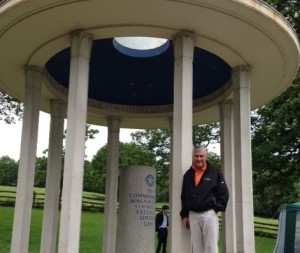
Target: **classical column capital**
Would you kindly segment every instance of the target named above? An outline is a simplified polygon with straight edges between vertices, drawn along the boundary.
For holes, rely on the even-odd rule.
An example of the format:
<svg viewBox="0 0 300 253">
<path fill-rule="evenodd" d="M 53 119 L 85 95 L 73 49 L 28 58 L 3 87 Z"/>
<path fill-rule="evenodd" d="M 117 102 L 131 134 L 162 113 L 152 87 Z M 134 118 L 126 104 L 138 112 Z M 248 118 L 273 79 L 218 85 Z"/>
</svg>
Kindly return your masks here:
<svg viewBox="0 0 300 253">
<path fill-rule="evenodd" d="M 177 40 L 179 38 L 188 38 L 193 40 L 194 42 L 196 37 L 194 33 L 195 32 L 184 30 L 183 30 L 181 31 L 180 32 L 173 35 L 173 40 Z"/>
<path fill-rule="evenodd" d="M 248 65 L 241 65 L 237 66 L 232 69 L 232 73 L 234 73 L 239 72 L 237 73 L 245 72 L 249 72 L 251 71 L 251 67 Z"/>
<path fill-rule="evenodd" d="M 227 117 L 231 117 L 232 116 L 233 104 L 233 99 L 226 99 L 220 103 L 219 106 L 219 110 L 221 118 Z"/>
<path fill-rule="evenodd" d="M 40 67 L 32 65 L 29 65 L 25 66 L 25 84 L 27 88 L 30 87 L 37 89 L 41 89 L 41 87 L 43 76 L 43 71 Z"/>
<path fill-rule="evenodd" d="M 233 89 L 246 88 L 250 89 L 251 70 L 251 67 L 247 65 L 241 65 L 234 67 L 232 70 L 232 75 Z"/>
<path fill-rule="evenodd" d="M 90 58 L 91 49 L 92 45 L 92 35 L 83 31 L 79 30 L 75 30 L 70 33 L 71 51 L 71 57 L 81 56 L 86 58 Z"/>
<path fill-rule="evenodd" d="M 121 118 L 117 117 L 109 117 L 107 118 L 108 130 L 110 132 L 119 132 L 120 130 Z"/>
<path fill-rule="evenodd" d="M 34 72 L 38 72 L 43 73 L 43 69 L 41 67 L 34 65 L 26 65 L 25 68 L 25 72 L 30 72 L 28 71 Z"/>
<path fill-rule="evenodd" d="M 195 34 L 191 32 L 187 31 L 181 31 L 173 36 L 174 54 L 175 61 L 178 58 L 186 57 L 187 58 L 193 59 L 194 50 L 195 38 Z"/>
<path fill-rule="evenodd" d="M 219 106 L 223 106 L 232 105 L 233 103 L 233 99 L 231 98 L 230 98 L 223 100 L 219 105 Z"/>
<path fill-rule="evenodd" d="M 54 99 L 50 101 L 50 108 L 51 118 L 66 118 L 66 106 L 67 108 L 66 102 L 60 99 Z"/>
</svg>

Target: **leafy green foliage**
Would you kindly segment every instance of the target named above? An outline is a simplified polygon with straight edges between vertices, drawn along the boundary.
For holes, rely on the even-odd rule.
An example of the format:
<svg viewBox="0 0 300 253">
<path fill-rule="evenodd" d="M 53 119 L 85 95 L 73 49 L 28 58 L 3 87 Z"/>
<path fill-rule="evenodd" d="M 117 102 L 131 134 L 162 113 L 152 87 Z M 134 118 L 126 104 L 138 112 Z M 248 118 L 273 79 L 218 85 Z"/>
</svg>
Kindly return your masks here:
<svg viewBox="0 0 300 253">
<path fill-rule="evenodd" d="M 299 72 L 291 87 L 278 97 L 252 114 L 252 147 L 253 167 L 254 201 L 255 211 L 257 215 L 273 216 L 281 205 L 293 202 L 299 201 L 300 195 L 300 158 L 299 154 L 300 148 L 300 76 Z M 299 0 L 265 0 L 280 12 L 292 25 L 299 37 L 300 31 L 300 4 Z"/>
<path fill-rule="evenodd" d="M 150 156 L 148 154 L 144 148 L 136 144 L 132 143 L 120 143 L 119 150 L 119 168 L 135 165 L 144 165 L 148 166 L 155 167 L 155 160 Z M 104 193 L 105 191 L 106 170 L 107 166 L 107 144 L 99 150 L 93 158 L 90 165 L 90 169 L 85 169 L 85 182 L 87 179 L 88 172 L 93 178 L 96 189 L 94 190 L 97 192 Z M 86 188 L 83 189 L 87 190 Z"/>
<path fill-rule="evenodd" d="M 7 156 L 2 156 L 4 157 L 0 157 L 0 185 L 11 186 L 15 186 L 17 185 L 18 173 L 18 162 L 17 162 L 13 159 Z M 45 187 L 46 179 L 46 174 L 48 157 L 38 157 L 36 161 L 35 175 L 34 186 L 37 187 Z"/>
<path fill-rule="evenodd" d="M 85 141 L 92 139 L 95 139 L 95 135 L 99 133 L 99 130 L 91 128 L 91 126 L 92 125 L 88 124 L 86 126 L 86 134 Z"/>
<path fill-rule="evenodd" d="M 278 11 L 291 23 L 297 34 L 300 34 L 300 1 L 298 0 L 266 0 L 264 1 L 271 5 Z"/>
<path fill-rule="evenodd" d="M 17 185 L 18 167 L 18 163 L 13 159 L 7 156 L 4 156 L 0 158 L 0 185 L 15 186 Z"/>
<path fill-rule="evenodd" d="M 23 114 L 23 104 L 19 101 L 15 99 L 1 91 L 0 92 L 0 120 L 4 120 L 6 123 L 11 124 L 16 122 L 16 120 L 20 120 L 22 118 Z"/>
<path fill-rule="evenodd" d="M 155 162 L 156 173 L 157 183 L 157 191 L 158 201 L 168 201 L 169 171 L 170 149 L 170 133 L 169 129 L 158 129 L 156 130 L 144 130 L 135 132 L 131 134 L 134 143 L 141 146 L 146 151 L 148 156 L 152 158 Z"/>
<path fill-rule="evenodd" d="M 89 192 L 101 192 L 100 180 L 100 176 L 99 172 L 95 170 L 89 161 L 85 161 L 84 166 L 84 175 L 83 186 L 83 190 Z"/>
<path fill-rule="evenodd" d="M 48 158 L 46 157 L 40 157 L 36 159 L 35 177 L 34 185 L 35 187 L 39 187 L 44 188 L 46 183 L 46 179 L 47 167 Z"/>
<path fill-rule="evenodd" d="M 209 161 L 210 165 L 217 167 L 217 168 L 221 168 L 221 157 L 217 154 L 213 152 L 208 152 L 207 159 Z"/>
<path fill-rule="evenodd" d="M 199 145 L 204 144 L 207 146 L 214 144 L 220 143 L 220 124 L 218 123 L 209 123 L 211 124 L 207 124 L 199 126 L 193 126 L 193 145 Z"/>
<path fill-rule="evenodd" d="M 299 155 L 300 147 L 300 75 L 299 74 L 293 85 L 281 95 L 265 106 L 261 108 L 253 115 L 252 120 L 253 137 L 252 142 L 253 167 L 254 181 L 255 208 L 256 212 L 262 215 L 270 215 L 275 212 L 283 204 L 294 202 L 299 199 L 299 188 L 296 183 L 300 181 L 300 157 Z"/>
</svg>

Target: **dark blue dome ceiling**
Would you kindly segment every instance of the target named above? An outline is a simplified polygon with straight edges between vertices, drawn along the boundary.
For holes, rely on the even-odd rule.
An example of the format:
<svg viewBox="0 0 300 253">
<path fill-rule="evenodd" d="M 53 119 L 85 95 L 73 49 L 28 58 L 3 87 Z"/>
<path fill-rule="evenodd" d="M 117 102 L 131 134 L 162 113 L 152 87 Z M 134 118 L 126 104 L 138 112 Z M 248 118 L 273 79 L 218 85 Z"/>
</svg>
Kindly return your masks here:
<svg viewBox="0 0 300 253">
<path fill-rule="evenodd" d="M 113 39 L 102 39 L 93 41 L 90 63 L 89 84 L 89 98 L 100 101 L 111 103 L 124 105 L 149 106 L 173 104 L 173 93 L 174 67 L 173 46 L 171 41 L 167 50 L 160 54 L 152 57 L 134 57 L 126 55 L 118 51 L 113 44 Z M 219 57 L 202 49 L 195 47 L 193 63 L 193 99 L 197 99 L 205 96 L 215 91 L 224 85 L 231 78 L 231 67 Z M 50 75 L 59 83 L 68 89 L 69 83 L 70 57 L 70 48 L 67 48 L 53 56 L 46 64 L 46 68 Z"/>
</svg>

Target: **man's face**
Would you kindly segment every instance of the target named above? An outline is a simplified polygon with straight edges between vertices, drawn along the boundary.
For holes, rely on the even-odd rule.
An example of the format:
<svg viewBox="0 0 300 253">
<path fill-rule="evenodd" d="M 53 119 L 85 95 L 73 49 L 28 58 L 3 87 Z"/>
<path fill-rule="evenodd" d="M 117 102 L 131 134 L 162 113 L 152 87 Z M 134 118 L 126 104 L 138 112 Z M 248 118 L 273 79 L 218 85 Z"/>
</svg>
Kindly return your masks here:
<svg viewBox="0 0 300 253">
<path fill-rule="evenodd" d="M 197 166 L 197 168 L 202 168 L 204 167 L 206 163 L 207 157 L 206 151 L 204 149 L 202 150 L 196 150 L 196 151 L 193 156 L 193 164 Z"/>
</svg>

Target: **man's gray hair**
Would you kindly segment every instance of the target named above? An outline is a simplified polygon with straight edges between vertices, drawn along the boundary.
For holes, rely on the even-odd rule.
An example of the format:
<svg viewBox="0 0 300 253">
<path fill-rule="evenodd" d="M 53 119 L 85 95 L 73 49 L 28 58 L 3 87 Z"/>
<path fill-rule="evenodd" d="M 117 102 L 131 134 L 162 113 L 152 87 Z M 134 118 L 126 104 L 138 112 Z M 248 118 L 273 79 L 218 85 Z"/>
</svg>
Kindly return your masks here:
<svg viewBox="0 0 300 253">
<path fill-rule="evenodd" d="M 207 149 L 205 145 L 195 145 L 193 149 L 193 154 L 194 154 L 198 151 L 202 150 L 206 150 L 205 151 L 207 155 Z"/>
</svg>

